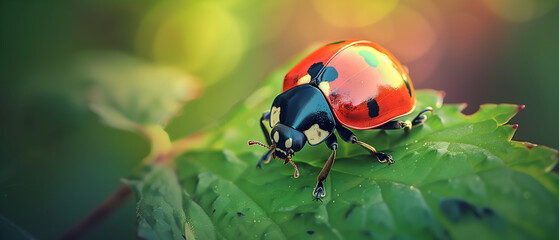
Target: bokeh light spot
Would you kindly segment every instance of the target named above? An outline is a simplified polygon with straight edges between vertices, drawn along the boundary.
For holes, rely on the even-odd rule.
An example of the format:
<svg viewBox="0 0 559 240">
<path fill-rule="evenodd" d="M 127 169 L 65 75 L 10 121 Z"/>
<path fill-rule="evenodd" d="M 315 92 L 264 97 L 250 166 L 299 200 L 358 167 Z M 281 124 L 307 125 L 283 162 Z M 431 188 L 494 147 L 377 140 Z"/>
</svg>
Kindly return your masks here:
<svg viewBox="0 0 559 240">
<path fill-rule="evenodd" d="M 136 47 L 141 54 L 152 58 L 157 62 L 179 67 L 199 76 L 207 84 L 214 83 L 234 69 L 245 51 L 247 43 L 243 37 L 241 24 L 224 6 L 211 3 L 184 3 L 173 2 L 162 4 L 151 11 L 144 19 L 140 26 Z"/>
<path fill-rule="evenodd" d="M 526 0 L 484 0 L 484 2 L 490 10 L 494 12 L 496 15 L 505 20 L 513 22 L 526 22 L 532 20 L 536 18 L 544 15 L 556 6 L 558 1 L 554 0 L 548 1 Z"/>
<path fill-rule="evenodd" d="M 421 57 L 429 51 L 434 45 L 436 41 L 436 35 L 432 25 L 423 15 L 409 7 L 400 6 L 394 14 L 401 17 L 393 20 L 395 25 L 398 30 L 391 42 L 387 44 L 388 47 L 399 60 L 404 63 L 413 61 Z"/>
<path fill-rule="evenodd" d="M 323 20 L 334 26 L 341 27 L 363 27 L 368 26 L 381 20 L 394 10 L 398 4 L 397 0 L 392 1 L 374 0 L 350 0 L 344 1 L 326 0 L 313 0 L 314 4 L 317 11 Z"/>
</svg>

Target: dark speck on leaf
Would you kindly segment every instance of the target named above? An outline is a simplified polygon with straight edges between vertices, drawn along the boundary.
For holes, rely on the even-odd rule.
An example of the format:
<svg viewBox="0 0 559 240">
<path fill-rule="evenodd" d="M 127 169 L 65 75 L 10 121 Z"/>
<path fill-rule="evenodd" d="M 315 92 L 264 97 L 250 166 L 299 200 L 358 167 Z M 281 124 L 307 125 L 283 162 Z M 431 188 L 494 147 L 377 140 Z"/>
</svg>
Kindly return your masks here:
<svg viewBox="0 0 559 240">
<path fill-rule="evenodd" d="M 245 216 L 245 214 L 241 212 L 237 212 L 237 216 L 241 217 L 244 216 Z"/>
<path fill-rule="evenodd" d="M 213 209 L 212 212 L 212 214 L 215 213 L 216 209 Z"/>
<path fill-rule="evenodd" d="M 495 215 L 494 209 L 493 211 L 491 208 L 489 208 L 486 207 L 482 209 L 482 215 L 488 216 L 492 216 Z"/>
<path fill-rule="evenodd" d="M 475 216 L 479 218 L 479 214 L 477 208 L 469 202 L 459 199 L 446 199 L 440 202 L 440 208 L 443 213 L 449 219 L 454 222 L 456 222 L 468 216 Z"/>
<path fill-rule="evenodd" d="M 310 230 L 308 231 L 307 232 L 308 235 L 313 235 L 314 233 L 314 231 L 312 230 Z"/>
<path fill-rule="evenodd" d="M 451 238 L 449 231 L 446 229 L 444 229 L 444 232 L 443 232 L 446 238 L 449 239 Z"/>
<path fill-rule="evenodd" d="M 453 222 L 465 221 L 475 219 L 483 221 L 488 224 L 493 228 L 502 228 L 504 223 L 502 218 L 492 209 L 488 207 L 480 207 L 476 206 L 471 203 L 461 199 L 452 198 L 441 201 L 440 206 L 441 211 L 447 218 Z"/>
<path fill-rule="evenodd" d="M 345 219 L 349 219 L 348 218 L 355 208 L 355 206 L 351 206 L 349 210 L 347 211 L 346 211 L 345 215 Z"/>
</svg>

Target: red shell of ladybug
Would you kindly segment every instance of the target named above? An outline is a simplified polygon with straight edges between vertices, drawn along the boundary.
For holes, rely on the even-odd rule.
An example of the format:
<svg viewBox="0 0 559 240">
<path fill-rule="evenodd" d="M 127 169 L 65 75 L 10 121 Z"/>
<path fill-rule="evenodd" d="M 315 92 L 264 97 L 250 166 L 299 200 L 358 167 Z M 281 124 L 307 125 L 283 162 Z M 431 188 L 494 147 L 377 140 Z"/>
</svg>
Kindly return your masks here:
<svg viewBox="0 0 559 240">
<path fill-rule="evenodd" d="M 416 103 L 413 86 L 405 69 L 397 59 L 389 52 L 378 44 L 362 40 L 345 40 L 326 45 L 316 50 L 302 60 L 286 74 L 283 84 L 283 92 L 299 85 L 311 83 L 318 86 L 326 98 L 337 120 L 343 125 L 349 128 L 362 130 L 374 128 L 394 119 L 410 113 L 414 108 Z"/>
</svg>

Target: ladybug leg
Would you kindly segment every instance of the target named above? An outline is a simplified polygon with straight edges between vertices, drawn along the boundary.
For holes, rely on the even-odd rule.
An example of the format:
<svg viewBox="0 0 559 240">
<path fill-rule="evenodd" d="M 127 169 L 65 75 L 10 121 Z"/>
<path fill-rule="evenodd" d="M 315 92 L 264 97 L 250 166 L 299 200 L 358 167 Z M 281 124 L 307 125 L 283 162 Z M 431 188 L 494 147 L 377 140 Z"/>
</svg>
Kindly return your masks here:
<svg viewBox="0 0 559 240">
<path fill-rule="evenodd" d="M 390 121 L 382 125 L 375 128 L 376 129 L 388 130 L 399 129 L 403 129 L 406 131 L 404 132 L 409 132 L 411 129 L 413 125 L 412 121 L 405 121 L 397 120 L 395 121 Z"/>
<path fill-rule="evenodd" d="M 381 152 L 377 152 L 377 150 L 373 147 L 366 143 L 359 141 L 355 135 L 349 130 L 341 125 L 342 124 L 337 124 L 336 129 L 337 130 L 340 137 L 345 141 L 354 144 L 356 144 L 366 149 L 371 155 L 375 156 L 380 163 L 384 163 L 388 162 L 388 166 L 391 164 L 395 163 L 391 156 Z"/>
<path fill-rule="evenodd" d="M 399 121 L 401 120 L 394 121 L 390 121 L 380 126 L 375 128 L 376 129 L 388 130 L 397 129 L 404 129 L 406 133 L 407 132 L 411 132 L 409 131 L 414 127 L 422 125 L 427 118 L 426 116 L 422 114 L 428 111 L 433 112 L 432 108 L 428 107 L 420 112 L 412 121 Z"/>
<path fill-rule="evenodd" d="M 266 141 L 269 147 L 272 143 L 270 135 L 268 130 L 264 123 L 266 120 L 269 124 L 270 120 L 270 115 L 271 115 L 269 111 L 262 113 L 262 115 L 260 121 L 260 126 L 263 133 L 265 137 Z"/>
<path fill-rule="evenodd" d="M 259 160 L 257 164 L 258 169 L 259 168 L 262 168 L 262 162 L 266 163 L 266 164 L 270 162 L 272 154 L 272 153 L 274 149 L 271 149 L 267 151 Z"/>
<path fill-rule="evenodd" d="M 371 146 L 366 143 L 362 142 L 357 139 L 357 137 L 353 136 L 351 143 L 357 144 L 358 145 L 364 148 L 377 158 L 377 159 L 380 163 L 384 163 L 388 162 L 388 166 L 391 164 L 395 163 L 391 156 L 381 152 L 377 152 L 375 148 Z"/>
<path fill-rule="evenodd" d="M 317 178 L 317 183 L 313 191 L 313 195 L 317 201 L 322 201 L 321 197 L 322 198 L 326 196 L 325 189 L 323 183 L 326 179 L 332 167 L 335 160 L 336 155 L 336 151 L 338 147 L 337 139 L 335 135 L 331 134 L 326 140 L 326 142 L 329 147 L 332 151 L 332 152 L 320 173 L 319 174 Z"/>
<path fill-rule="evenodd" d="M 264 123 L 266 121 L 270 122 L 270 112 L 268 111 L 262 114 L 260 121 L 260 126 L 265 138 L 268 145 L 268 146 L 272 145 L 272 143 L 269 132 Z M 273 148 L 269 150 L 258 160 L 257 166 L 258 168 L 262 168 L 262 162 L 267 163 L 270 161 L 271 157 L 273 154 Z"/>
<path fill-rule="evenodd" d="M 427 118 L 425 115 L 421 115 L 424 113 L 428 111 L 432 113 L 431 114 L 433 113 L 433 109 L 431 107 L 427 107 L 418 114 L 411 122 L 414 127 L 419 126 L 423 124 Z"/>
</svg>

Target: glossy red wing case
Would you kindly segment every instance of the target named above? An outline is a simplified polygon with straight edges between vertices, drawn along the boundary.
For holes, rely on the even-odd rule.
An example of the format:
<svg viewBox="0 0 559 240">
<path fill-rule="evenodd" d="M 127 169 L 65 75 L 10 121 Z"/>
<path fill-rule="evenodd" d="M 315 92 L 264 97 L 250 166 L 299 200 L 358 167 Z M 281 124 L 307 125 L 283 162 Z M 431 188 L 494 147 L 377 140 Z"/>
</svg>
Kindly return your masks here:
<svg viewBox="0 0 559 240">
<path fill-rule="evenodd" d="M 295 86 L 309 83 L 318 87 L 326 97 L 335 116 L 342 125 L 354 129 L 369 129 L 374 128 L 394 119 L 410 113 L 414 108 L 416 103 L 413 86 L 408 74 L 398 60 L 389 52 L 377 44 L 368 41 L 358 40 L 347 40 L 328 44 L 316 50 L 305 58 L 286 74 L 284 79 L 283 92 Z"/>
</svg>

